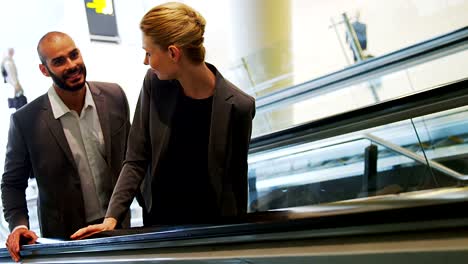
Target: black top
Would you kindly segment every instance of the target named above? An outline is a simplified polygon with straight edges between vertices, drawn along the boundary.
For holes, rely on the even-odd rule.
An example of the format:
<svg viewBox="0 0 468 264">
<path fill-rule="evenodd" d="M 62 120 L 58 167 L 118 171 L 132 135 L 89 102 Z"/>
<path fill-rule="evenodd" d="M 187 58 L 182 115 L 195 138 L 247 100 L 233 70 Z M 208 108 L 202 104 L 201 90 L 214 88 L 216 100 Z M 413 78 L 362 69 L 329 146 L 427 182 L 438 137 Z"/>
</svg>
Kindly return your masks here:
<svg viewBox="0 0 468 264">
<path fill-rule="evenodd" d="M 213 223 L 216 218 L 217 207 L 215 194 L 210 182 L 208 171 L 208 149 L 210 130 L 212 106 L 212 97 L 204 99 L 193 99 L 180 92 L 172 121 L 172 129 L 165 157 L 161 162 L 160 170 L 153 182 L 153 206 L 151 212 L 145 216 L 145 226 L 160 224 L 182 224 Z"/>
</svg>

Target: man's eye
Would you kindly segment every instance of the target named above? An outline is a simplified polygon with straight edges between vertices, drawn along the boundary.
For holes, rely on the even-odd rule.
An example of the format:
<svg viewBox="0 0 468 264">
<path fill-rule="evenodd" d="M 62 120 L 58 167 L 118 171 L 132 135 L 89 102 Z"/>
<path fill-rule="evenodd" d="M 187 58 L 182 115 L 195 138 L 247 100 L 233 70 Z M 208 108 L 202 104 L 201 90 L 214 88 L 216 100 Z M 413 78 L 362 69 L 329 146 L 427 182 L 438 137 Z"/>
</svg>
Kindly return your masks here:
<svg viewBox="0 0 468 264">
<path fill-rule="evenodd" d="M 63 58 L 60 58 L 52 61 L 53 65 L 58 66 L 62 65 L 65 61 Z"/>
<path fill-rule="evenodd" d="M 146 52 L 146 56 L 149 57 L 152 55 L 148 52 Z"/>
<path fill-rule="evenodd" d="M 73 59 L 77 59 L 79 56 L 79 52 L 78 51 L 74 51 L 70 54 L 70 58 Z"/>
</svg>

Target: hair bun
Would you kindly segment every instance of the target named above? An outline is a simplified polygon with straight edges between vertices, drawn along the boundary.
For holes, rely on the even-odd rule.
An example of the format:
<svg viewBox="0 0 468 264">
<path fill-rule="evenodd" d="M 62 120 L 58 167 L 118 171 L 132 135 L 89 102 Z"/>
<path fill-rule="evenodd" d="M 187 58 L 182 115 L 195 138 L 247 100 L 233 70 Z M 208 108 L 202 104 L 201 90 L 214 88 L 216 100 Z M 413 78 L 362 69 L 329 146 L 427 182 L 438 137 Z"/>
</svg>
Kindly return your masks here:
<svg viewBox="0 0 468 264">
<path fill-rule="evenodd" d="M 185 54 L 192 62 L 200 63 L 204 61 L 205 53 L 205 49 L 203 46 L 206 21 L 201 14 L 189 6 L 179 2 L 169 2 L 153 8 L 145 14 L 140 23 L 140 28 L 146 36 L 150 36 L 154 44 L 160 45 L 163 49 L 173 44 L 185 49 Z"/>
</svg>

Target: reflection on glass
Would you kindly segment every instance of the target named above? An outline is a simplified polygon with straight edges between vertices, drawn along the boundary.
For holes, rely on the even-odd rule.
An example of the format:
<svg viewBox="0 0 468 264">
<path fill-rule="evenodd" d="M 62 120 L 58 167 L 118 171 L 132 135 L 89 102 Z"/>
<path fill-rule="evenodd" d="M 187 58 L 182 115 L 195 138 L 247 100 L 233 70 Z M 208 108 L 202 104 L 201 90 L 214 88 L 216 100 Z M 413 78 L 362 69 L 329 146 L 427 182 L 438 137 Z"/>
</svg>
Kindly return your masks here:
<svg viewBox="0 0 468 264">
<path fill-rule="evenodd" d="M 318 204 L 379 195 L 392 194 L 457 185 L 468 178 L 468 143 L 468 107 L 462 107 L 415 118 L 314 142 L 305 142 L 301 145 L 270 150 L 249 155 L 249 202 L 251 211 L 261 211 L 280 208 Z"/>
<path fill-rule="evenodd" d="M 305 93 L 294 101 L 276 105 L 267 111 L 258 111 L 254 122 L 253 137 L 259 136 L 331 116 L 396 98 L 427 89 L 445 83 L 465 78 L 467 73 L 463 70 L 468 67 L 468 50 L 464 50 L 417 65 L 405 67 L 405 69 L 393 72 L 380 74 L 380 76 L 361 82 L 332 85 Z M 449 65 L 456 65 L 456 67 L 449 67 Z"/>
<path fill-rule="evenodd" d="M 292 28 L 291 39 L 285 39 L 270 43 L 265 43 L 264 47 L 240 59 L 236 65 L 231 66 L 232 70 L 238 73 L 242 72 L 243 77 L 230 79 L 248 92 L 261 96 L 269 92 L 299 84 L 343 69 L 371 58 L 377 58 L 410 46 L 467 26 L 468 20 L 466 13 L 468 6 L 468 1 L 454 0 L 450 1 L 400 0 L 383 2 L 369 0 L 357 1 L 336 0 L 322 1 L 296 0 L 291 2 L 291 22 Z M 266 34 L 265 32 L 253 32 L 251 36 Z M 241 85 L 243 79 L 250 79 L 246 85 Z M 357 55 L 356 44 L 362 56 Z M 278 61 L 282 61 L 281 65 L 276 65 Z M 358 40 L 353 42 L 353 36 Z M 429 27 L 427 21 L 431 22 Z"/>
<path fill-rule="evenodd" d="M 351 43 L 349 33 L 343 14 L 345 14 L 356 34 L 357 39 L 363 51 L 364 58 L 369 56 L 378 57 L 389 53 L 446 33 L 468 25 L 468 18 L 465 14 L 468 7 L 468 2 L 459 0 L 445 1 L 432 0 L 428 1 L 420 0 L 375 1 L 369 0 L 356 1 L 336 0 L 322 1 L 294 0 L 292 6 L 293 30 L 292 34 L 294 55 L 294 82 L 298 84 L 342 69 L 356 63 L 355 56 Z M 427 21 L 431 21 L 431 26 L 428 26 Z"/>
</svg>

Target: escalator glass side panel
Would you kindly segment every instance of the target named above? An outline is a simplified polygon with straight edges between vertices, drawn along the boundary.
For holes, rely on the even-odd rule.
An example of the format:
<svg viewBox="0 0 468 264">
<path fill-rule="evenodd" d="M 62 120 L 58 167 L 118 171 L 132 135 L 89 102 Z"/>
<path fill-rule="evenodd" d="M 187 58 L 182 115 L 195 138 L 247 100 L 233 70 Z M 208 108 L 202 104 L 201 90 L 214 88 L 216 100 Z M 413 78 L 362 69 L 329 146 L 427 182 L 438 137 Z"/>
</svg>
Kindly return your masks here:
<svg viewBox="0 0 468 264">
<path fill-rule="evenodd" d="M 289 147 L 285 146 L 256 153 L 249 155 L 249 207 L 251 212 L 336 202 L 382 195 L 395 195 L 408 192 L 463 185 L 468 177 L 468 105 L 353 132 L 316 141 L 306 142 Z"/>
<path fill-rule="evenodd" d="M 318 88 L 311 89 L 291 98 L 285 97 L 282 101 L 265 108 L 260 108 L 254 120 L 253 134 L 254 138 L 314 121 L 397 98 L 453 81 L 460 80 L 468 77 L 465 70 L 468 66 L 468 45 L 464 45 L 461 50 L 451 54 L 435 56 L 417 64 L 410 63 L 396 67 L 392 70 L 378 71 L 374 74 L 365 78 L 339 82 Z"/>
</svg>

